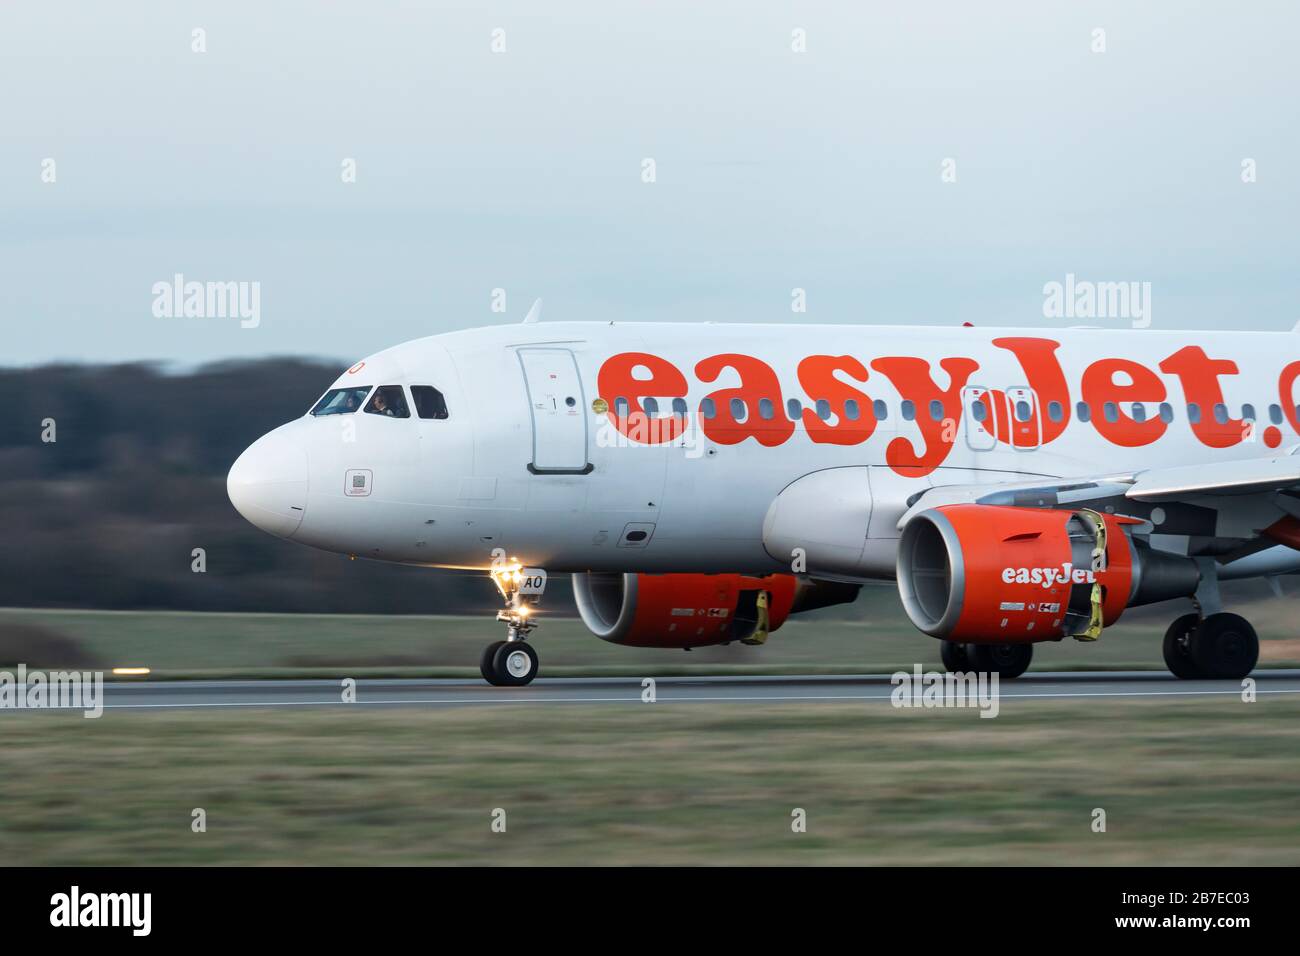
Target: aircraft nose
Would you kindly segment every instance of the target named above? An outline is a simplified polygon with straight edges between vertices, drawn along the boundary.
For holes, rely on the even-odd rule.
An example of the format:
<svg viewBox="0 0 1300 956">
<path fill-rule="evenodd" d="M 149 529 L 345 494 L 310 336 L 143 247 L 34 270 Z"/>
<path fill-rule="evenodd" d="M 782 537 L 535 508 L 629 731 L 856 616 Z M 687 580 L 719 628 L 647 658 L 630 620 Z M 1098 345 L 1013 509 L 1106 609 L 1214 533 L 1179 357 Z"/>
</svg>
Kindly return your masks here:
<svg viewBox="0 0 1300 956">
<path fill-rule="evenodd" d="M 286 538 L 291 537 L 300 527 L 307 501 L 309 472 L 306 451 L 278 428 L 257 440 L 242 453 L 230 469 L 227 480 L 227 491 L 230 501 L 243 517 L 257 527 L 271 534 Z"/>
</svg>

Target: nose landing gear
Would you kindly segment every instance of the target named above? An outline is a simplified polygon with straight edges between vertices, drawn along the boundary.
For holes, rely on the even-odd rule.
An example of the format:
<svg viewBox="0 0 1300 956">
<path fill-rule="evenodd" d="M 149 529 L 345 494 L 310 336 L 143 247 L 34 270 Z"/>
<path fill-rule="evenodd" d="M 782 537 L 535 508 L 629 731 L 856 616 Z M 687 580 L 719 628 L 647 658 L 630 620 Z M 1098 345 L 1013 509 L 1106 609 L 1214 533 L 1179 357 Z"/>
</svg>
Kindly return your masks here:
<svg viewBox="0 0 1300 956">
<path fill-rule="evenodd" d="M 506 624 L 506 640 L 492 643 L 485 648 L 480 659 L 480 672 L 487 682 L 495 686 L 525 686 L 536 677 L 539 669 L 539 658 L 532 646 L 525 641 L 537 624 L 532 618 L 533 609 L 540 601 L 546 585 L 546 573 L 543 569 L 526 568 L 513 564 L 492 570 L 491 576 L 507 606 L 497 612 L 496 620 Z"/>
</svg>

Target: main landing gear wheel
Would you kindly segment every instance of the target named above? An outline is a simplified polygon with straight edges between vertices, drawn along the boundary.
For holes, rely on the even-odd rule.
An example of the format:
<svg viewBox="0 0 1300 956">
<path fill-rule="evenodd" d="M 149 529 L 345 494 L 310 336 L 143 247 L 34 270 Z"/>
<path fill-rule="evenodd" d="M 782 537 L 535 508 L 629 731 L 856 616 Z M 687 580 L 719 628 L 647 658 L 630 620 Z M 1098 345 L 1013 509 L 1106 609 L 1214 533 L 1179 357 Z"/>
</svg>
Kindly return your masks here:
<svg viewBox="0 0 1300 956">
<path fill-rule="evenodd" d="M 1033 653 L 1033 645 L 1025 642 L 1015 644 L 967 644 L 967 653 L 971 669 L 977 672 L 997 673 L 1001 679 L 1011 679 L 1021 676 L 1028 668 L 1031 662 Z"/>
<path fill-rule="evenodd" d="M 1240 616 L 1232 613 L 1215 613 L 1203 619 L 1190 639 L 1191 656 L 1203 676 L 1212 679 L 1241 680 L 1253 670 L 1258 660 L 1259 646 L 1257 634 L 1251 624 Z"/>
<path fill-rule="evenodd" d="M 946 670 L 952 673 L 963 673 L 972 669 L 967 651 L 968 645 L 962 643 L 943 640 L 940 648 L 941 661 Z"/>
<path fill-rule="evenodd" d="M 1176 677 L 1182 679 L 1196 679 L 1204 676 L 1192 655 L 1191 643 L 1201 618 L 1195 613 L 1189 613 L 1178 618 L 1171 623 L 1165 634 L 1162 647 L 1164 660 L 1170 672 Z"/>
</svg>

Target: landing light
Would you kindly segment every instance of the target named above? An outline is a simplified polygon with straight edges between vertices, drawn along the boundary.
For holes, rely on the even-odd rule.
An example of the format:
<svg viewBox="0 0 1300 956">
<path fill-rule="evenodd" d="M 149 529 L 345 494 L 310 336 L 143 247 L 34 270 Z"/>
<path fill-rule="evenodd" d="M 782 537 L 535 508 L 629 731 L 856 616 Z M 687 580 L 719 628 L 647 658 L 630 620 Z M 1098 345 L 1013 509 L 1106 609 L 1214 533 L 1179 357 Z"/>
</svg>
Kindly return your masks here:
<svg viewBox="0 0 1300 956">
<path fill-rule="evenodd" d="M 514 560 L 511 564 L 501 566 L 490 571 L 490 575 L 504 598 L 508 596 L 512 590 L 517 590 L 519 585 L 523 578 L 521 564 Z"/>
<path fill-rule="evenodd" d="M 145 667 L 116 667 L 112 669 L 112 674 L 120 676 L 145 676 L 151 673 L 151 668 Z"/>
</svg>

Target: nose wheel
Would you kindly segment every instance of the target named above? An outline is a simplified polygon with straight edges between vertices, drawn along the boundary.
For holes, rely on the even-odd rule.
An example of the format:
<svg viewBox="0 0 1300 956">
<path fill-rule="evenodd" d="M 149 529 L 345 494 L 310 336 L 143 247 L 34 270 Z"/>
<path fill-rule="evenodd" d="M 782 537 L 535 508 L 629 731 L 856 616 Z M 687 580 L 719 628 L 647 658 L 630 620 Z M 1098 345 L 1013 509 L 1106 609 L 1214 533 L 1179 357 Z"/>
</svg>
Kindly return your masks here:
<svg viewBox="0 0 1300 956">
<path fill-rule="evenodd" d="M 537 675 L 539 668 L 538 654 L 526 640 L 537 625 L 531 616 L 544 591 L 546 580 L 546 571 L 535 568 L 522 568 L 518 563 L 492 570 L 491 576 L 505 602 L 505 608 L 497 612 L 497 620 L 506 624 L 507 639 L 489 644 L 480 656 L 480 671 L 484 679 L 494 686 L 523 686 L 529 684 Z"/>
<path fill-rule="evenodd" d="M 538 674 L 539 658 L 533 647 L 522 639 L 516 640 L 495 642 L 485 647 L 480 660 L 480 671 L 486 681 L 495 686 L 525 686 Z"/>
</svg>

